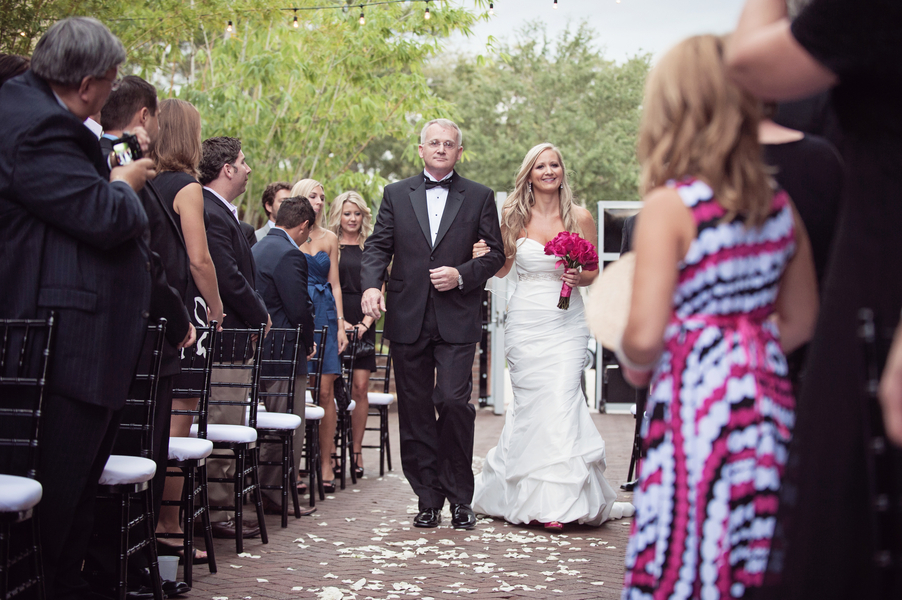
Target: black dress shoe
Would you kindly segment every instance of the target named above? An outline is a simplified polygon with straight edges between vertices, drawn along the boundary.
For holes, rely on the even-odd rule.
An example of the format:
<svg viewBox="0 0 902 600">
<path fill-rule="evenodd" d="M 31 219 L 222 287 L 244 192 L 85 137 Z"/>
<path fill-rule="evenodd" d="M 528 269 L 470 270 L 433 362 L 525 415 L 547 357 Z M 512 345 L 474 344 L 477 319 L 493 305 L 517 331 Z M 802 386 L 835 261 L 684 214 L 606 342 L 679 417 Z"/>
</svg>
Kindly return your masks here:
<svg viewBox="0 0 902 600">
<path fill-rule="evenodd" d="M 184 581 L 175 581 L 163 580 L 162 585 L 163 598 L 167 598 L 184 595 L 192 589 Z M 149 586 L 145 585 L 137 590 L 129 591 L 126 595 L 127 600 L 153 600 L 153 589 Z"/>
<path fill-rule="evenodd" d="M 475 528 L 476 522 L 476 516 L 470 505 L 466 504 L 451 504 L 452 526 L 456 529 L 460 529 L 471 530 Z"/>
<path fill-rule="evenodd" d="M 422 509 L 413 520 L 413 524 L 415 527 L 426 528 L 436 528 L 441 522 L 441 508 L 428 508 L 426 509 Z"/>
<path fill-rule="evenodd" d="M 229 539 L 236 539 L 236 524 L 234 520 L 229 520 L 222 522 L 214 522 L 211 524 L 212 528 L 212 534 L 214 538 Z M 243 538 L 252 538 L 260 535 L 260 527 L 256 521 L 243 520 L 242 528 L 243 530 Z"/>
</svg>

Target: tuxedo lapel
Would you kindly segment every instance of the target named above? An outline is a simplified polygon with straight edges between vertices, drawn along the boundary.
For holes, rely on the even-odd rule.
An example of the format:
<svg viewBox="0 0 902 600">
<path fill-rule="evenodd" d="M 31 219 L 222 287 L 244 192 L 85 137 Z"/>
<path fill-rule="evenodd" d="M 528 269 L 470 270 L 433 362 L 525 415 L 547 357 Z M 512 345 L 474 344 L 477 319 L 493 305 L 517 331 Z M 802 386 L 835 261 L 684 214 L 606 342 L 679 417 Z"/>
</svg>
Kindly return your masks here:
<svg viewBox="0 0 902 600">
<path fill-rule="evenodd" d="M 421 178 L 419 186 L 414 189 L 409 196 L 413 209 L 423 233 L 430 247 L 432 247 L 432 243 L 429 222 L 425 186 L 425 180 Z"/>
<path fill-rule="evenodd" d="M 464 193 L 465 189 L 459 177 L 455 176 L 455 180 L 452 184 L 449 190 L 436 238 L 433 248 L 437 247 L 449 229 L 460 209 L 464 198 Z"/>
</svg>

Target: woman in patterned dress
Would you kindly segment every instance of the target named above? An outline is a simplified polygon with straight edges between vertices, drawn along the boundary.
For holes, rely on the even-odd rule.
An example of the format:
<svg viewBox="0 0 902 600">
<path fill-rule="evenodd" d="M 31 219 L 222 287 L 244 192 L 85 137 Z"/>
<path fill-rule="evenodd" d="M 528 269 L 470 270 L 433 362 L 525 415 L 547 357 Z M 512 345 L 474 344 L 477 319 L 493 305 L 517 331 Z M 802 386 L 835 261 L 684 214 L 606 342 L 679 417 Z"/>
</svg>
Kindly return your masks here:
<svg viewBox="0 0 902 600">
<path fill-rule="evenodd" d="M 726 79 L 721 60 L 721 41 L 713 36 L 694 36 L 675 46 L 655 67 L 647 82 L 639 145 L 645 203 L 635 231 L 636 266 L 630 314 L 618 357 L 633 384 L 652 383 L 643 435 L 646 451 L 635 499 L 637 513 L 627 551 L 624 598 L 741 598 L 748 589 L 760 587 L 767 561 L 778 502 L 779 485 L 794 420 L 794 408 L 785 355 L 811 338 L 817 311 L 817 291 L 809 241 L 797 213 L 784 192 L 774 192 L 763 165 L 756 136 L 759 113 L 757 101 Z"/>
</svg>

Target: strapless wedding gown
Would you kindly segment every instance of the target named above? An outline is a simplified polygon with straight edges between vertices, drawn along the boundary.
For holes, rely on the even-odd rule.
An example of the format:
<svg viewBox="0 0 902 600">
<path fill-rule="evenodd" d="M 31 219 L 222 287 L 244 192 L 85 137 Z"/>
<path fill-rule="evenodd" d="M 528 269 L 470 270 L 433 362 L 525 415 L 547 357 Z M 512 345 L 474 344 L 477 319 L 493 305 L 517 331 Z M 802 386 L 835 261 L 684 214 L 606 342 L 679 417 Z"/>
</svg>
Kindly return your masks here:
<svg viewBox="0 0 902 600">
<path fill-rule="evenodd" d="M 590 334 L 585 323 L 582 297 L 574 290 L 568 311 L 557 308 L 561 287 L 562 268 L 555 269 L 556 257 L 544 255 L 544 245 L 530 238 L 521 238 L 515 259 L 520 281 L 508 306 L 505 328 L 505 350 L 513 388 L 513 402 L 509 405 L 499 444 L 488 452 L 481 474 L 476 477 L 473 507 L 476 512 L 502 518 L 511 523 L 549 522 L 554 521 L 599 525 L 609 518 L 632 515 L 632 506 L 621 502 L 611 516 L 616 493 L 605 478 L 605 444 L 591 417 L 581 389 L 581 378 Z"/>
</svg>

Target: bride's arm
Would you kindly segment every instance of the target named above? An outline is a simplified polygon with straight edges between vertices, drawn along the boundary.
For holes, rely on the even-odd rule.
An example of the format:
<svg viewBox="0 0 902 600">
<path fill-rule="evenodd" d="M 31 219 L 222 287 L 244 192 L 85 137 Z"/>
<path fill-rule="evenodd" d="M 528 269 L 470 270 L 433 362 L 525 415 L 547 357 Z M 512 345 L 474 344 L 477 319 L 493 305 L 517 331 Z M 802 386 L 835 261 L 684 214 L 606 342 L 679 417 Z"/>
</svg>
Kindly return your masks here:
<svg viewBox="0 0 902 600">
<path fill-rule="evenodd" d="M 474 259 L 483 255 L 489 251 L 489 248 L 485 241 L 480 239 L 473 247 L 472 252 L 472 256 Z M 498 278 L 504 278 L 510 271 L 514 262 L 515 257 L 506 258 L 505 263 L 494 276 Z M 501 226 L 502 238 L 503 240 L 507 228 L 502 224 Z"/>
<path fill-rule="evenodd" d="M 600 253 L 602 249 L 598 249 L 597 228 L 594 220 L 590 212 L 586 209 L 582 207 L 574 206 L 574 210 L 578 211 L 577 213 L 579 226 L 582 233 L 583 238 L 592 243 Z M 592 271 L 582 270 L 579 274 L 578 286 L 588 286 L 597 278 L 600 272 L 600 268 Z"/>
</svg>

